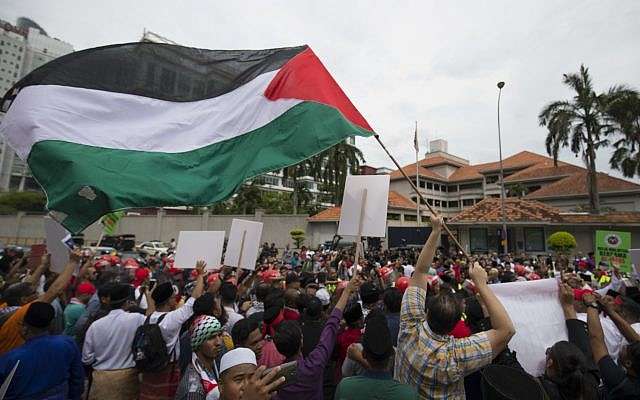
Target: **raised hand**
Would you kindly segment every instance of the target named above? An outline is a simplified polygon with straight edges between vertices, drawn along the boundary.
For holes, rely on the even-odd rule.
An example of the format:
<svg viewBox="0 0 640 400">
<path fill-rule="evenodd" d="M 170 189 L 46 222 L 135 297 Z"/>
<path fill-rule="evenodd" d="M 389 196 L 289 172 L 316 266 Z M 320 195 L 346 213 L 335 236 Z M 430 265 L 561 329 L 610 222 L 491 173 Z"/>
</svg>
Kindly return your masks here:
<svg viewBox="0 0 640 400">
<path fill-rule="evenodd" d="M 484 268 L 476 261 L 470 269 L 469 271 L 469 275 L 473 282 L 476 286 L 488 283 L 487 282 L 487 274 Z"/>
<path fill-rule="evenodd" d="M 201 260 L 200 260 L 196 262 L 196 266 L 195 268 L 198 275 L 199 276 L 203 276 L 206 266 L 207 265 L 205 261 Z"/>
<path fill-rule="evenodd" d="M 281 377 L 274 380 L 274 379 L 280 370 L 280 367 L 275 367 L 265 375 L 263 375 L 266 368 L 265 366 L 260 366 L 248 379 L 242 395 L 242 400 L 263 400 L 270 399 L 270 393 L 274 391 L 285 382 L 285 377 Z"/>
</svg>

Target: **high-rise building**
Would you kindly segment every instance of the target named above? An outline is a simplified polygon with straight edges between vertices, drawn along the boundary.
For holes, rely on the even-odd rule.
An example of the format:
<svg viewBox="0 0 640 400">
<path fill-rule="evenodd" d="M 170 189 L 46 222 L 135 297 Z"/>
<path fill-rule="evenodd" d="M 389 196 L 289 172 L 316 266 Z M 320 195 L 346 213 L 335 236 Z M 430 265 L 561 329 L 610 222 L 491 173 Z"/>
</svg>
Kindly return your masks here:
<svg viewBox="0 0 640 400">
<path fill-rule="evenodd" d="M 0 19 L 0 99 L 21 78 L 42 65 L 56 58 L 75 51 L 70 44 L 55 38 L 49 37 L 45 31 L 35 22 L 25 17 L 20 17 L 15 25 Z M 37 185 L 31 176 L 25 163 L 17 157 L 9 145 L 0 136 L 0 191 L 14 190 L 37 189 Z M 5 114 L 0 112 L 0 122 Z"/>
</svg>

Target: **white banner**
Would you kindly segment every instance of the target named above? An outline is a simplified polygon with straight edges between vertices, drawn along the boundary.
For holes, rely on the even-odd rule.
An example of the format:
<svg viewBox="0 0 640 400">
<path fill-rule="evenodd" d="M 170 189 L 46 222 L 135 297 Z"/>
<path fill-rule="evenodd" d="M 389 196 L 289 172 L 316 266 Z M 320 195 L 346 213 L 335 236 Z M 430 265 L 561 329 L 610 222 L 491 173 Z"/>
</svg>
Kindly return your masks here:
<svg viewBox="0 0 640 400">
<path fill-rule="evenodd" d="M 557 342 L 568 338 L 564 315 L 558 297 L 558 284 L 556 279 L 544 279 L 542 280 L 495 284 L 489 286 L 505 307 L 516 329 L 516 333 L 509 343 L 509 348 L 517 352 L 517 357 L 525 370 L 530 374 L 537 377 L 544 373 L 546 357 L 545 350 Z"/>
</svg>

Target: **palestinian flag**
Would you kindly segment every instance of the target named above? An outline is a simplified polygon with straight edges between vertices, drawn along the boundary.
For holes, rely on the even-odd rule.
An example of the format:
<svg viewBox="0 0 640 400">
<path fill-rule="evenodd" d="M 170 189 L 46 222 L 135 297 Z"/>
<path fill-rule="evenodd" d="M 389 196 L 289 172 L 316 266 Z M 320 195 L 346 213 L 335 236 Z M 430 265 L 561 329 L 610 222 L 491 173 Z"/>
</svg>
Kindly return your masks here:
<svg viewBox="0 0 640 400">
<path fill-rule="evenodd" d="M 158 43 L 131 43 L 90 49 L 69 54 L 44 65 L 24 78 L 4 97 L 2 105 L 7 114 L 0 126 L 0 131 L 22 159 L 26 160 L 34 176 L 45 191 L 52 216 L 72 232 L 79 232 L 108 212 L 129 208 L 211 204 L 230 197 L 246 179 L 300 162 L 354 135 L 373 135 L 371 128 L 308 46 L 261 50 L 205 50 Z"/>
</svg>

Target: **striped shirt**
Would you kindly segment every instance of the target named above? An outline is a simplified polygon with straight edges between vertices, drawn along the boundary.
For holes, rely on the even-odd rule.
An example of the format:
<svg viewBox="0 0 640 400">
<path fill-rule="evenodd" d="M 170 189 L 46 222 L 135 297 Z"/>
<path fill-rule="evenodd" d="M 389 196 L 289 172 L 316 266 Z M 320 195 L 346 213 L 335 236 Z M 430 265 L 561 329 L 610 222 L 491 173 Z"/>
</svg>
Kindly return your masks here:
<svg viewBox="0 0 640 400">
<path fill-rule="evenodd" d="M 417 388 L 421 399 L 458 400 L 465 400 L 464 377 L 484 366 L 489 364 L 492 360 L 492 352 L 490 343 L 486 331 L 466 338 L 456 339 L 448 335 L 440 335 L 432 332 L 427 324 L 425 307 L 426 297 L 426 290 L 411 285 L 405 292 L 402 302 L 400 318 L 400 324 L 394 372 L 394 378 L 400 382 Z"/>
</svg>

